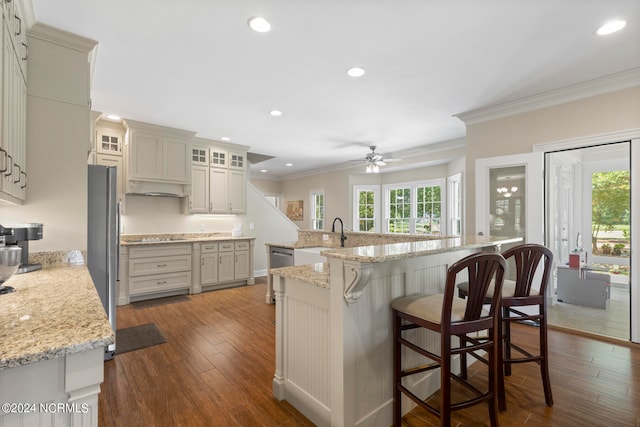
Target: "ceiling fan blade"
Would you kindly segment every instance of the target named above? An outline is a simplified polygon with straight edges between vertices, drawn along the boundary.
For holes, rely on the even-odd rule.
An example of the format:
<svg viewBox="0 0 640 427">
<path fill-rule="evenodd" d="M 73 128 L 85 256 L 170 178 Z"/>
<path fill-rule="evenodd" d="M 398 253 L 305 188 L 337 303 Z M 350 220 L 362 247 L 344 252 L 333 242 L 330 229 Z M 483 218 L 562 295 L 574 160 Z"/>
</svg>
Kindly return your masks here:
<svg viewBox="0 0 640 427">
<path fill-rule="evenodd" d="M 394 158 L 385 158 L 384 161 L 387 162 L 391 162 L 402 161 L 402 159 Z"/>
<path fill-rule="evenodd" d="M 386 165 L 385 161 L 381 160 L 376 160 L 374 163 L 375 165 L 380 166 L 384 166 Z"/>
</svg>

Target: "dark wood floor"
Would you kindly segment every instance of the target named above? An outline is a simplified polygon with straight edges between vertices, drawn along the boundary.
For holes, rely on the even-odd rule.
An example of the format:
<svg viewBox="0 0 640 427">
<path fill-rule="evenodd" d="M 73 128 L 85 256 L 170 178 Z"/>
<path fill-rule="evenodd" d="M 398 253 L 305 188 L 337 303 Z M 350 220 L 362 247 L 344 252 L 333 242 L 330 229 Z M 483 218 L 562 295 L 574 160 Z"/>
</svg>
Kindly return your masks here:
<svg viewBox="0 0 640 427">
<path fill-rule="evenodd" d="M 167 343 L 136 351 L 117 355 L 114 360 L 105 363 L 105 379 L 99 399 L 99 426 L 308 426 L 312 424 L 286 402 L 279 402 L 271 395 L 271 382 L 274 370 L 275 349 L 274 306 L 265 304 L 266 285 L 260 281 L 257 285 L 189 296 L 187 301 L 165 304 L 129 305 L 118 308 L 118 328 L 154 322 L 167 338 Z M 552 387 L 555 403 L 552 408 L 545 407 L 538 369 L 531 364 L 514 366 L 514 372 L 506 384 L 508 410 L 499 416 L 501 426 L 616 426 L 640 426 L 640 347 L 599 341 L 559 331 L 549 331 Z M 488 426 L 487 406 L 481 405 L 455 413 L 453 426 Z M 437 426 L 437 418 L 415 409 L 403 419 L 403 426 Z M 532 340 L 534 328 L 524 326 L 517 333 Z"/>
</svg>

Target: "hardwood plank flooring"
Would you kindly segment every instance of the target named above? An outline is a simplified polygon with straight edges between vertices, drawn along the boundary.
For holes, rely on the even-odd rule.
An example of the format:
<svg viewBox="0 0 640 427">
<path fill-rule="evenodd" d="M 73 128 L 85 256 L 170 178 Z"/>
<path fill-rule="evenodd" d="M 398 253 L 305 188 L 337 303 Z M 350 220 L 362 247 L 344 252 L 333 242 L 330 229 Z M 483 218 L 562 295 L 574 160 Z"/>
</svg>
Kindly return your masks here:
<svg viewBox="0 0 640 427">
<path fill-rule="evenodd" d="M 114 360 L 105 362 L 105 378 L 99 398 L 99 423 L 100 427 L 141 426 L 312 426 L 311 422 L 285 401 L 279 402 L 272 396 L 271 387 L 275 361 L 275 306 L 265 304 L 266 284 L 258 279 L 256 285 L 191 295 L 188 301 L 162 305 L 138 307 L 134 304 L 118 307 L 118 328 L 154 322 L 167 338 L 167 343 L 136 351 L 117 355 Z M 551 409 L 545 406 L 538 367 L 532 364 L 515 365 L 506 385 L 508 410 L 499 416 L 501 426 L 617 426 L 640 426 L 640 345 L 601 341 L 552 329 L 549 333 L 552 389 L 555 403 Z M 489 426 L 486 404 L 455 412 L 453 426 Z M 403 418 L 403 426 L 439 426 L 437 417 L 416 408 Z M 533 327 L 521 326 L 513 333 L 524 338 L 523 343 L 536 342 Z M 482 380 L 482 367 L 475 370 L 472 365 L 470 372 Z"/>
</svg>

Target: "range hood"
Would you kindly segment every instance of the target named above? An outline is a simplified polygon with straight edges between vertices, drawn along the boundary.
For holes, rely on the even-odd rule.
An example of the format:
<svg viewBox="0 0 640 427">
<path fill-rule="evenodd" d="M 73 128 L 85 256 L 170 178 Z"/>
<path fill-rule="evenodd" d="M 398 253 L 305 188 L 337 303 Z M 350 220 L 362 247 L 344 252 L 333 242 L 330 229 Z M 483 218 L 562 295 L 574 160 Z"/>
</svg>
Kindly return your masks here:
<svg viewBox="0 0 640 427">
<path fill-rule="evenodd" d="M 129 180 L 127 183 L 127 195 L 149 196 L 162 197 L 174 197 L 181 198 L 190 196 L 191 189 L 190 185 L 173 183 L 161 182 L 145 181 Z"/>
</svg>

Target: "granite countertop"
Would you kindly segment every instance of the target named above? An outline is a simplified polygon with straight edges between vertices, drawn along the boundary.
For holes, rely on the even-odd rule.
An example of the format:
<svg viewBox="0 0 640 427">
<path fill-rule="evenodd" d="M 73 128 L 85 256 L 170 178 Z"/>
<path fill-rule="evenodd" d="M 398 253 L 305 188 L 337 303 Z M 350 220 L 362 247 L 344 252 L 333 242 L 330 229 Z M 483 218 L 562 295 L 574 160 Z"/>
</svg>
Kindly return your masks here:
<svg viewBox="0 0 640 427">
<path fill-rule="evenodd" d="M 379 245 L 363 246 L 351 248 L 329 248 L 325 251 L 321 251 L 321 255 L 331 258 L 337 258 L 347 260 L 357 261 L 365 263 L 378 263 L 396 260 L 406 258 L 410 258 L 434 254 L 443 253 L 464 249 L 474 249 L 503 244 L 522 242 L 522 237 L 509 238 L 505 237 L 477 236 L 460 236 L 458 237 L 449 237 L 438 239 L 387 244 Z"/>
<path fill-rule="evenodd" d="M 475 249 L 511 243 L 516 243 L 523 240 L 519 237 L 510 238 L 500 237 L 474 236 L 460 236 L 429 240 L 366 246 L 350 248 L 329 248 L 321 252 L 323 256 L 366 263 L 379 263 L 403 259 L 449 252 L 464 249 Z M 324 263 L 276 268 L 268 270 L 270 274 L 298 280 L 313 284 L 322 287 L 329 288 L 329 263 Z M 274 246 L 283 246 L 274 244 Z"/>
<path fill-rule="evenodd" d="M 227 233 L 183 233 L 181 234 L 150 234 L 128 235 L 121 235 L 120 245 L 124 246 L 145 245 L 154 244 L 183 243 L 210 242 L 213 241 L 255 240 L 255 237 L 250 237 L 244 236 L 234 237 Z"/>
<path fill-rule="evenodd" d="M 101 302 L 86 266 L 66 266 L 40 270 L 11 277 L 4 285 L 15 287 L 15 292 L 0 296 L 0 370 L 7 369 L 56 358 L 70 354 L 106 346 L 114 343 L 115 338 Z"/>
<path fill-rule="evenodd" d="M 268 271 L 273 275 L 277 275 L 292 279 L 296 279 L 305 282 L 324 288 L 329 288 L 329 268 L 328 263 L 314 263 L 316 264 L 311 264 L 299 266 L 283 267 L 271 269 Z"/>
</svg>

